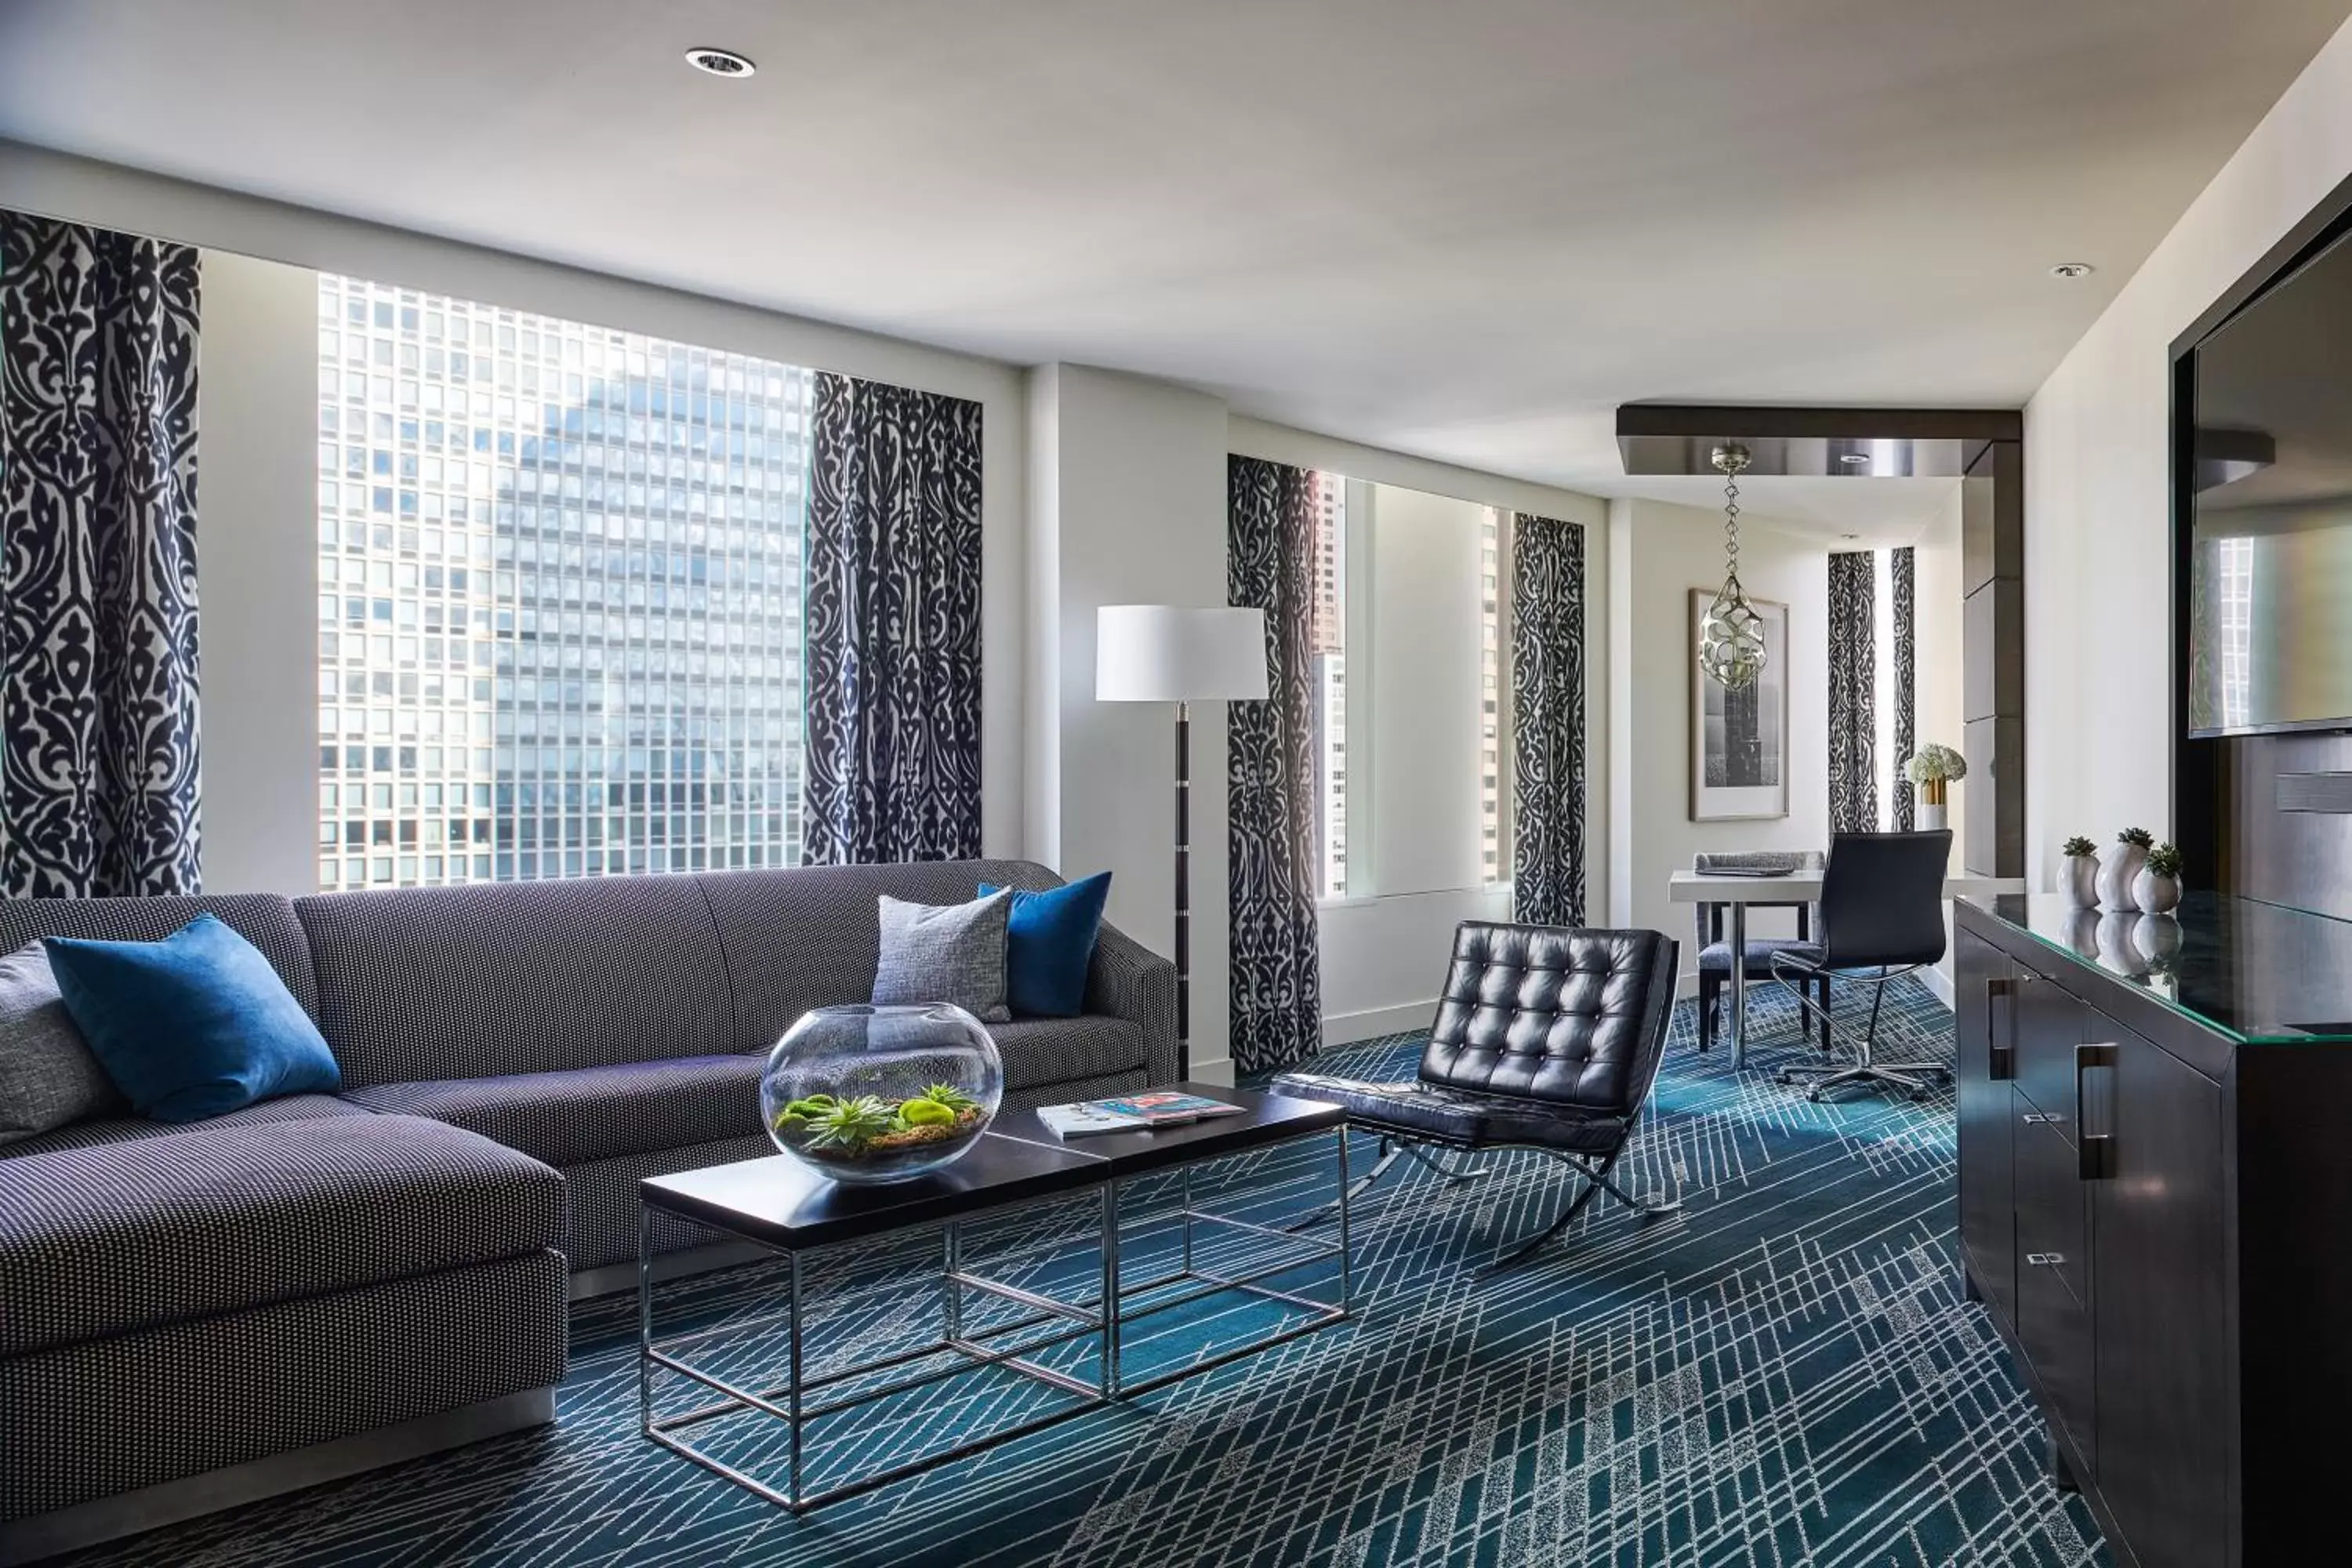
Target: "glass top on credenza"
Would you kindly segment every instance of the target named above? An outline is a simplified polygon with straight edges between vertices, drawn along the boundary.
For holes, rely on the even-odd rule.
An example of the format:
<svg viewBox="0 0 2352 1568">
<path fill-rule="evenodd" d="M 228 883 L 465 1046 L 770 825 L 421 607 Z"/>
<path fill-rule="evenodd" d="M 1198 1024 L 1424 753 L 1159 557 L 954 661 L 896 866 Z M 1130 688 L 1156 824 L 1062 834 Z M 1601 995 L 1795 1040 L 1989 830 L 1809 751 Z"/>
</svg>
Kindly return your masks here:
<svg viewBox="0 0 2352 1568">
<path fill-rule="evenodd" d="M 2067 959 L 2142 989 L 2155 999 L 2242 1044 L 2352 1041 L 2352 921 L 2262 901 L 2205 892 L 2189 892 L 2169 916 L 2075 909 L 2062 894 L 1975 897 L 1966 900 Z"/>
</svg>

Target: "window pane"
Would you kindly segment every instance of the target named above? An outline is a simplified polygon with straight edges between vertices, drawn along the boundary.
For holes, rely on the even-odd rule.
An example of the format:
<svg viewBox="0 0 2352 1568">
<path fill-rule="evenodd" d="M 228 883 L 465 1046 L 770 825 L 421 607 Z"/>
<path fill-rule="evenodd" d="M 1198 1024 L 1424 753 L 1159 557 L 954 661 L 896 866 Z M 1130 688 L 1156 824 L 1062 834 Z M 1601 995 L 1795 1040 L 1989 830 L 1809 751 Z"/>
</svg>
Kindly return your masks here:
<svg viewBox="0 0 2352 1568">
<path fill-rule="evenodd" d="M 1345 681 L 1347 480 L 1343 476 L 1327 472 L 1315 475 L 1318 494 L 1314 566 L 1314 599 L 1311 650 L 1316 697 L 1314 752 L 1317 762 L 1322 896 L 1336 899 L 1347 892 L 1346 728 Z"/>
<path fill-rule="evenodd" d="M 396 851 L 320 858 L 324 889 L 793 864 L 798 848 L 802 521 L 813 375 L 797 366 L 322 274 L 319 317 L 395 375 L 337 375 L 323 327 L 320 429 L 345 435 L 320 447 L 320 843 Z"/>
</svg>

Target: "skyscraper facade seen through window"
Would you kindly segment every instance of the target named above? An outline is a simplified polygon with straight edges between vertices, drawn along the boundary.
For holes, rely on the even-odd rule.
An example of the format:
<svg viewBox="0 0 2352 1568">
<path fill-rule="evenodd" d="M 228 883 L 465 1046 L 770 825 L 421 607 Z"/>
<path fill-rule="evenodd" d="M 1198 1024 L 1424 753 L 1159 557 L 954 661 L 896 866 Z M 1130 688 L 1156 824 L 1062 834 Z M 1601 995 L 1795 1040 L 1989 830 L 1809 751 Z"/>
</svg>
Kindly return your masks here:
<svg viewBox="0 0 2352 1568">
<path fill-rule="evenodd" d="M 1316 700 L 1314 743 L 1320 850 L 1320 897 L 1339 898 L 1348 892 L 1347 860 L 1346 590 L 1348 509 L 1346 478 L 1332 472 L 1318 472 L 1310 638 L 1310 657 Z"/>
<path fill-rule="evenodd" d="M 792 864 L 799 839 L 803 516 L 812 374 L 796 366 L 331 275 L 319 280 L 320 887 L 330 889 Z"/>
</svg>

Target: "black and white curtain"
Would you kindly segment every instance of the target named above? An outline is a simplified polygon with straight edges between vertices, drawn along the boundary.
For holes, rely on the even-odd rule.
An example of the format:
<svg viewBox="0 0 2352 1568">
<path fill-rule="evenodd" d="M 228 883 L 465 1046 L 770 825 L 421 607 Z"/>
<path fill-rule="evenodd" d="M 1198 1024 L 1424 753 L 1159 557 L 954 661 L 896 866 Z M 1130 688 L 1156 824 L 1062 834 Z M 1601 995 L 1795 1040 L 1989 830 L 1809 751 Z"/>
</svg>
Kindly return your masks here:
<svg viewBox="0 0 2352 1568">
<path fill-rule="evenodd" d="M 1227 724 L 1231 931 L 1231 1051 L 1237 1075 L 1272 1072 L 1306 1058 L 1320 1046 L 1321 1017 L 1317 918 L 1318 821 L 1313 751 L 1315 697 L 1311 646 L 1318 489 L 1313 473 L 1264 459 L 1229 456 L 1229 603 L 1265 612 L 1269 699 L 1229 704 Z"/>
<path fill-rule="evenodd" d="M 1894 674 L 1893 827 L 1901 832 L 1915 828 L 1915 787 L 1908 778 L 1907 763 L 1916 749 L 1916 639 L 1914 624 L 1916 557 L 1913 547 L 1892 550 L 1890 559 Z"/>
<path fill-rule="evenodd" d="M 195 893 L 200 884 L 196 565 L 198 251 L 116 232 L 0 210 L 0 897 L 89 897 Z"/>
<path fill-rule="evenodd" d="M 1828 556 L 1829 708 L 1828 773 L 1831 825 L 1832 831 L 1874 831 L 1878 826 L 1874 717 L 1876 673 L 1874 556 L 1868 552 L 1837 552 Z"/>
<path fill-rule="evenodd" d="M 982 845 L 982 405 L 975 402 L 820 372 L 815 380 L 811 487 L 806 516 L 805 690 L 803 859 L 811 865 L 977 858 Z"/>
<path fill-rule="evenodd" d="M 1585 920 L 1584 826 L 1586 797 L 1585 763 L 1584 539 L 1580 526 L 1522 512 L 1513 517 L 1508 545 L 1513 773 L 1512 873 L 1515 919 L 1530 924 L 1580 925 Z"/>
</svg>

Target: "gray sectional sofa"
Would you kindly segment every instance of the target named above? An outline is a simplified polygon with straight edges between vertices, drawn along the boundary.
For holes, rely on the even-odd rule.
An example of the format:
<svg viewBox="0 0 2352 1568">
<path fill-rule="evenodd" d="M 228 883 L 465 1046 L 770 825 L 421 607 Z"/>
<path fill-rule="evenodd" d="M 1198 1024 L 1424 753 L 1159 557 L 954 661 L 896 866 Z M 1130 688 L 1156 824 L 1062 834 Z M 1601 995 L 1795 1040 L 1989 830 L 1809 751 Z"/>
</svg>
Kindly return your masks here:
<svg viewBox="0 0 2352 1568">
<path fill-rule="evenodd" d="M 44 935 L 158 940 L 207 910 L 258 946 L 319 1024 L 343 1074 L 341 1094 L 289 1097 L 193 1126 L 121 1120 L 79 1123 L 0 1150 L 0 1563 L 16 1562 L 552 1418 L 551 1389 L 564 1369 L 568 1298 L 634 1284 L 642 1176 L 772 1153 L 759 1123 L 756 1081 L 768 1047 L 809 1006 L 867 999 L 877 962 L 877 895 L 941 904 L 970 900 L 981 880 L 1035 890 L 1060 879 L 1031 862 L 974 861 L 625 878 L 319 896 L 0 901 L 0 953 Z M 1106 925 L 1092 963 L 1084 1017 L 995 1025 L 1011 1105 L 1047 1103 L 1167 1082 L 1176 1075 L 1173 967 Z M 727 1260 L 708 1248 L 670 1258 L 668 1272 Z"/>
</svg>

